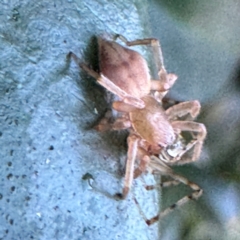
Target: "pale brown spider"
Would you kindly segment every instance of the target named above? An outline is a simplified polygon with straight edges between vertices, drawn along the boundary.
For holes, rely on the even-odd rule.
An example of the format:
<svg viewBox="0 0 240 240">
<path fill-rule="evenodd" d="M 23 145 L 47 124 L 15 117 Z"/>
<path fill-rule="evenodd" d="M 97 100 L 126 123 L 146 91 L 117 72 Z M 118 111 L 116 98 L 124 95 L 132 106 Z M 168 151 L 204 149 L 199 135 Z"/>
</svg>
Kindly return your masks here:
<svg viewBox="0 0 240 240">
<path fill-rule="evenodd" d="M 102 119 L 96 128 L 100 131 L 111 129 L 113 130 L 128 129 L 130 133 L 127 140 L 128 147 L 125 178 L 123 190 L 122 194 L 118 194 L 119 197 L 126 198 L 132 184 L 133 179 L 140 175 L 149 166 L 159 171 L 159 163 L 156 163 L 155 158 L 163 160 L 167 162 L 181 164 L 197 160 L 200 154 L 204 139 L 206 135 L 206 130 L 205 125 L 191 121 L 199 114 L 200 108 L 200 104 L 197 100 L 180 103 L 169 108 L 165 111 L 161 105 L 161 100 L 172 86 L 178 77 L 174 74 L 168 74 L 164 68 L 162 54 L 159 41 L 152 38 L 133 41 L 130 42 L 121 36 L 119 36 L 128 46 L 139 45 L 151 45 L 153 49 L 155 61 L 159 70 L 158 74 L 159 80 L 151 80 L 148 67 L 144 58 L 137 52 L 125 47 L 113 41 L 109 41 L 102 38 L 98 38 L 99 50 L 100 73 L 95 72 L 85 64 L 80 62 L 76 55 L 70 52 L 68 57 L 73 57 L 80 67 L 97 80 L 98 83 L 114 94 L 118 96 L 120 100 L 113 102 L 112 107 L 122 114 L 111 125 L 106 117 Z M 180 142 L 179 138 L 182 131 L 188 131 L 192 133 L 192 140 L 188 143 L 172 148 L 177 149 L 177 154 L 171 154 L 169 147 L 176 145 Z M 163 173 L 170 173 L 169 167 L 165 167 Z M 135 159 L 139 160 L 138 166 L 135 170 Z M 192 154 L 184 154 L 191 150 Z"/>
</svg>

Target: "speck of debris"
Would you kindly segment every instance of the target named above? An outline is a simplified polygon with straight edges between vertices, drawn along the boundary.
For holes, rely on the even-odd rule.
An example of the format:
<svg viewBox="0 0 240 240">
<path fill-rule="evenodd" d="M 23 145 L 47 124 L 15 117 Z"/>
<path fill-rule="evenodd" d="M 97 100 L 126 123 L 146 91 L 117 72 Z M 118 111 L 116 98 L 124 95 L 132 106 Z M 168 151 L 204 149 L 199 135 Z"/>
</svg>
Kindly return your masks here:
<svg viewBox="0 0 240 240">
<path fill-rule="evenodd" d="M 10 180 L 13 176 L 13 174 L 11 173 L 7 175 L 7 179 Z"/>
<path fill-rule="evenodd" d="M 82 178 L 84 180 L 94 179 L 92 175 L 89 173 L 87 173 L 83 175 Z"/>
<path fill-rule="evenodd" d="M 94 108 L 94 113 L 97 114 L 98 114 L 98 112 L 96 108 Z"/>
<path fill-rule="evenodd" d="M 18 21 L 20 17 L 20 16 L 19 12 L 17 8 L 13 8 L 12 13 L 12 18 L 14 21 Z"/>
<path fill-rule="evenodd" d="M 54 150 L 54 146 L 53 148 L 52 144 L 49 148 L 49 150 Z"/>
<path fill-rule="evenodd" d="M 41 218 L 41 214 L 42 213 L 38 212 L 35 214 L 40 218 Z"/>
<path fill-rule="evenodd" d="M 26 196 L 25 199 L 27 201 L 29 201 L 31 198 L 28 196 Z"/>
</svg>

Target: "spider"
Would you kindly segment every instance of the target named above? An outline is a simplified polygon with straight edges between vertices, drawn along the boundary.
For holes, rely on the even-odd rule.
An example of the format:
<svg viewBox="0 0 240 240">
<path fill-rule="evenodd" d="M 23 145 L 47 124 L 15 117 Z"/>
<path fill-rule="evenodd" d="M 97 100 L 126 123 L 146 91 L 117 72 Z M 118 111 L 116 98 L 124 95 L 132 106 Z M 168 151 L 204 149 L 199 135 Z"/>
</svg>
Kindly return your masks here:
<svg viewBox="0 0 240 240">
<path fill-rule="evenodd" d="M 180 103 L 171 107 L 166 110 L 162 107 L 162 100 L 177 78 L 176 74 L 168 73 L 164 68 L 162 53 L 159 41 L 153 38 L 144 39 L 133 41 L 127 41 L 123 36 L 117 35 L 127 46 L 142 45 L 152 45 L 155 62 L 159 71 L 158 73 L 159 79 L 152 81 L 149 71 L 147 63 L 143 57 L 137 52 L 127 47 L 122 46 L 115 41 L 110 41 L 100 37 L 98 39 L 100 70 L 99 74 L 80 61 L 74 53 L 70 52 L 68 58 L 72 57 L 84 71 L 96 79 L 98 83 L 114 94 L 118 96 L 118 100 L 113 102 L 112 108 L 121 114 L 113 123 L 109 123 L 109 119 L 105 116 L 95 128 L 99 131 L 129 129 L 129 135 L 127 139 L 128 147 L 124 185 L 121 193 L 115 195 L 122 199 L 126 198 L 132 185 L 133 179 L 137 177 L 146 170 L 148 166 L 156 170 L 174 177 L 170 168 L 163 161 L 173 164 L 181 164 L 196 161 L 199 157 L 206 134 L 206 127 L 202 124 L 191 121 L 199 114 L 200 108 L 200 104 L 197 100 Z M 192 137 L 190 142 L 182 144 L 180 138 L 183 131 L 190 132 Z M 139 162 L 135 169 L 136 158 Z M 173 155 L 170 149 L 176 149 Z M 191 150 L 192 154 L 185 154 Z M 180 177 L 178 181 L 183 181 Z"/>
</svg>

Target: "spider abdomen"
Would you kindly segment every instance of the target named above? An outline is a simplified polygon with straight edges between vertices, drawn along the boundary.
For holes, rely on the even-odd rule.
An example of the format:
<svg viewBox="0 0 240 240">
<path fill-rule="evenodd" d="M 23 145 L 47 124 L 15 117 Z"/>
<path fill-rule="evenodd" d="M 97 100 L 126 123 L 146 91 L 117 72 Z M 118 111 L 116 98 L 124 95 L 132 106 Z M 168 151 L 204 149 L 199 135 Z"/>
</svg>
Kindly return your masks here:
<svg viewBox="0 0 240 240">
<path fill-rule="evenodd" d="M 98 42 L 99 44 L 99 54 L 101 74 L 105 76 L 109 79 L 116 85 L 130 95 L 137 98 L 140 98 L 146 95 L 150 92 L 151 83 L 149 71 L 147 63 L 143 57 L 139 53 L 128 48 L 122 46 L 115 42 L 99 38 Z"/>
</svg>

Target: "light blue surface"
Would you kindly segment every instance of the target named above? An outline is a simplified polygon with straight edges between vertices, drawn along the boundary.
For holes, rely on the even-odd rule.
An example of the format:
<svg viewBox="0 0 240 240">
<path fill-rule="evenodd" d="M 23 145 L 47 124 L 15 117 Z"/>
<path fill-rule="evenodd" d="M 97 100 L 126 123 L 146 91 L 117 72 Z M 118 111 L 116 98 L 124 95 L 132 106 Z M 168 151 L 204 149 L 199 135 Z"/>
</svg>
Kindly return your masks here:
<svg viewBox="0 0 240 240">
<path fill-rule="evenodd" d="M 1 95 L 0 102 L 1 160 L 0 171 L 1 175 L 0 192 L 0 239 L 82 239 L 92 239 L 96 240 L 105 239 L 157 239 L 158 233 L 157 225 L 150 228 L 146 225 L 132 198 L 132 193 L 125 201 L 116 201 L 92 190 L 86 181 L 82 180 L 82 176 L 88 172 L 94 176 L 97 185 L 112 194 L 121 191 L 123 176 L 119 171 L 123 170 L 123 165 L 126 155 L 125 140 L 126 134 L 110 133 L 99 134 L 91 128 L 107 108 L 103 89 L 88 78 L 80 76 L 80 70 L 73 61 L 68 65 L 65 57 L 70 50 L 80 56 L 90 43 L 90 39 L 94 36 L 105 32 L 112 33 L 122 33 L 132 39 L 142 37 L 144 32 L 138 10 L 132 1 L 119 2 L 99 1 L 42 1 L 38 2 L 30 1 L 3 1 L 0 8 L 0 49 L 1 53 L 0 72 L 0 85 Z M 143 182 L 139 179 L 136 183 L 133 191 L 140 198 L 140 202 L 144 201 L 144 208 L 150 217 L 157 213 L 158 205 L 158 198 L 152 193 L 145 193 L 143 187 Z M 154 177 L 150 176 L 150 184 Z"/>
</svg>

